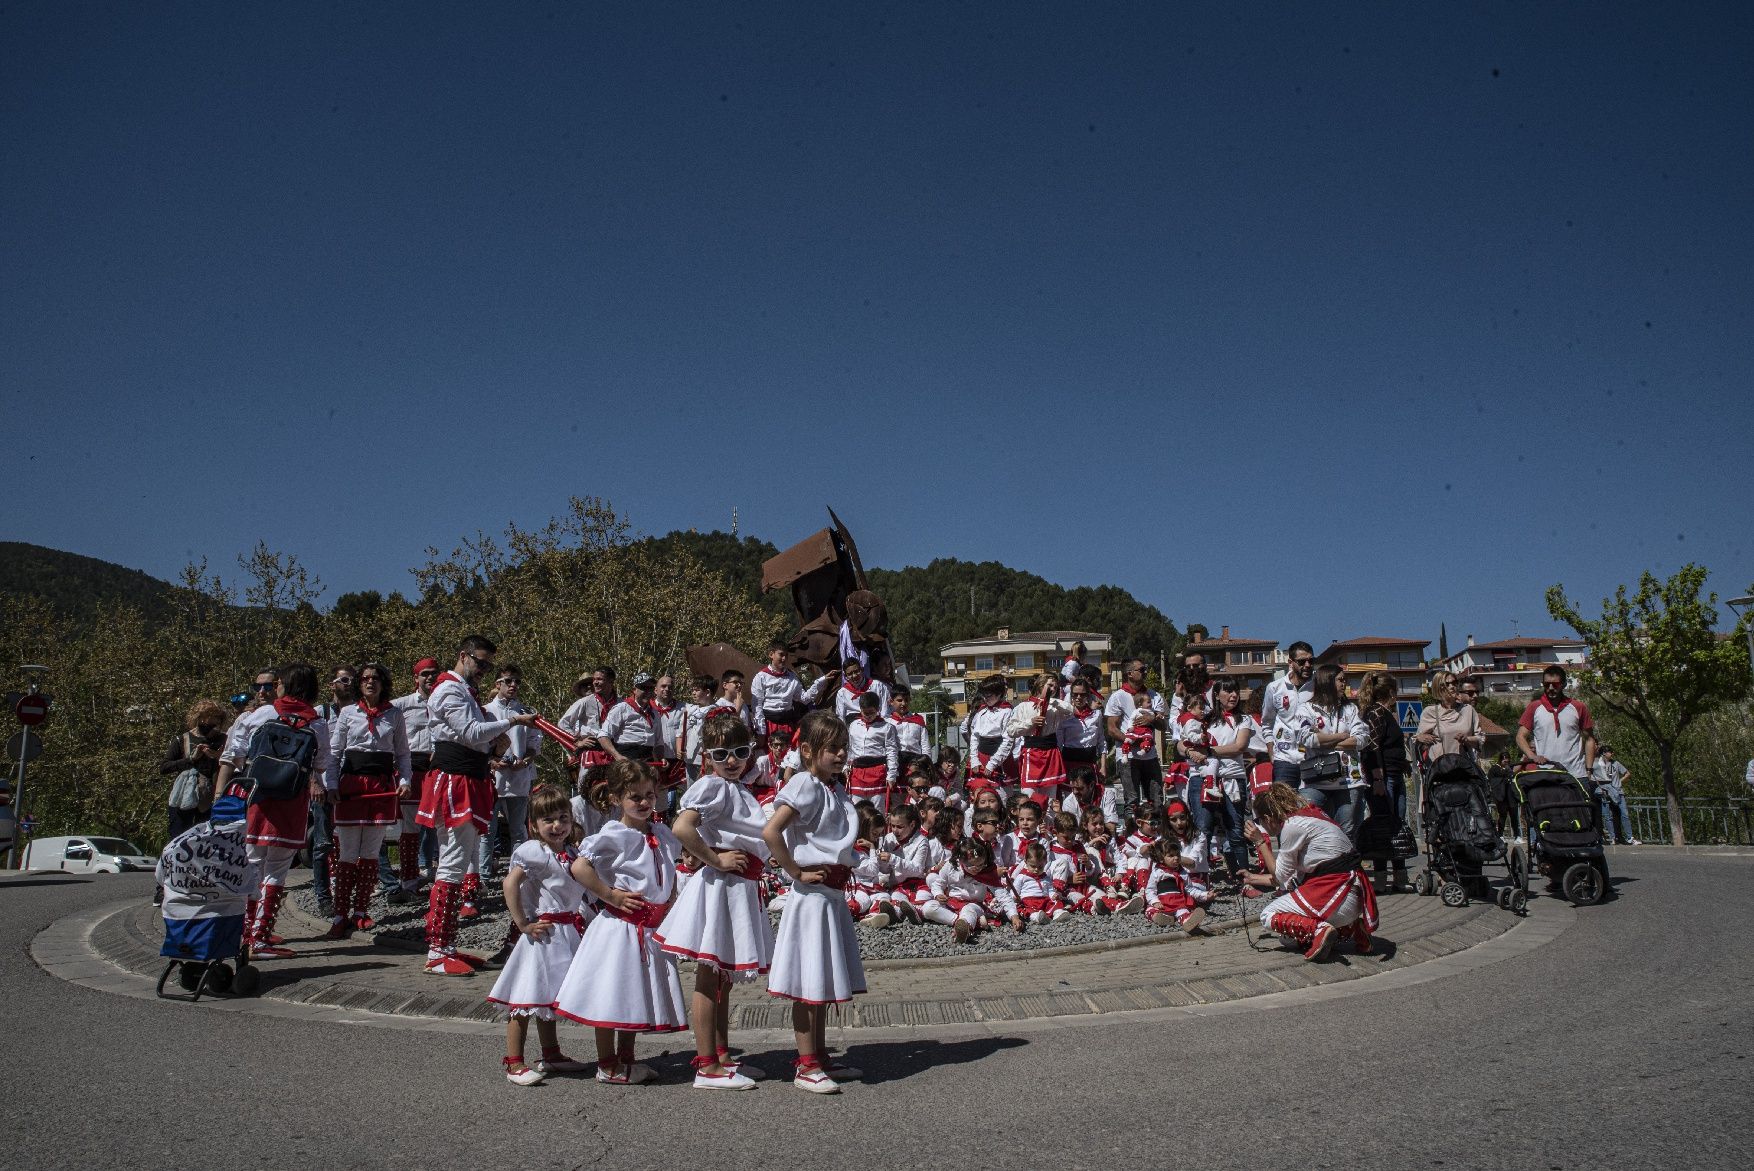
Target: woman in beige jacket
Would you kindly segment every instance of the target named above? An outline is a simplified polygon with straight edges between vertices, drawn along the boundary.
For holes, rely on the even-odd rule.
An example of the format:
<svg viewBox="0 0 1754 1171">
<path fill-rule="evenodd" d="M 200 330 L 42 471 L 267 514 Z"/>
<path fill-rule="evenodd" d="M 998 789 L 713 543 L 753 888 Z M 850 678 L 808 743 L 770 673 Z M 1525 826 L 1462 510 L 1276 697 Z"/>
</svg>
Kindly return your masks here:
<svg viewBox="0 0 1754 1171">
<path fill-rule="evenodd" d="M 1439 671 L 1431 678 L 1430 689 L 1436 703 L 1423 708 L 1414 741 L 1427 748 L 1431 759 L 1453 753 L 1474 754 L 1485 745 L 1486 737 L 1480 727 L 1478 714 L 1473 707 L 1459 703 L 1456 679 L 1449 671 Z"/>
</svg>

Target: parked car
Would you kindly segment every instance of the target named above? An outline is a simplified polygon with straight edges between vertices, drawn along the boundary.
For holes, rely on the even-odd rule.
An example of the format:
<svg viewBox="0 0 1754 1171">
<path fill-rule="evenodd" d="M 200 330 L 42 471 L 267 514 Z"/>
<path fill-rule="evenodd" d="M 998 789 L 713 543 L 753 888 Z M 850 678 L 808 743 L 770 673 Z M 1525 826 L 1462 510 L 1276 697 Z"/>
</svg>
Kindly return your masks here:
<svg viewBox="0 0 1754 1171">
<path fill-rule="evenodd" d="M 147 856 L 137 845 L 120 838 L 96 836 L 67 836 L 34 839 L 26 846 L 20 868 L 27 871 L 54 871 L 83 874 L 98 873 L 115 873 L 155 870 L 157 858 Z"/>
</svg>

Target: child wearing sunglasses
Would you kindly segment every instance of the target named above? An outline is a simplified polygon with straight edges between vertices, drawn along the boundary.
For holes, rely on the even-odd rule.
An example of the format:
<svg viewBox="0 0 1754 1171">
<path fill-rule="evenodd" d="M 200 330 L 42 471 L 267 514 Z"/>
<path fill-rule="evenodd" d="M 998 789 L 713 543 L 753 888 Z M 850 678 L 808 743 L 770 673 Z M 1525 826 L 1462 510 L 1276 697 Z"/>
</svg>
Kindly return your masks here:
<svg viewBox="0 0 1754 1171">
<path fill-rule="evenodd" d="M 755 747 L 749 730 L 734 711 L 725 710 L 709 717 L 700 731 L 704 775 L 684 792 L 672 832 L 699 867 L 677 898 L 657 937 L 663 951 L 697 962 L 691 1008 L 696 1047 L 694 1086 L 701 1088 L 750 1089 L 763 1073 L 754 1067 L 731 1060 L 728 1047 L 729 998 L 734 981 L 755 979 L 768 971 L 773 953 L 773 933 L 761 899 L 760 881 L 770 852 L 762 836 L 767 819 L 758 799 L 745 782 Z"/>
</svg>

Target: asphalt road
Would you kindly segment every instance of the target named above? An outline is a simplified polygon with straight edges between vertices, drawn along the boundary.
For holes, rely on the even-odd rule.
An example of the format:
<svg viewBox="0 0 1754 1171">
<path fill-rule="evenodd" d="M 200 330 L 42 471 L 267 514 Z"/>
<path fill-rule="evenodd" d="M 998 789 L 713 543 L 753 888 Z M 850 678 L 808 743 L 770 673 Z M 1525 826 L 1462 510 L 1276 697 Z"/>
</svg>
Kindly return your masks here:
<svg viewBox="0 0 1754 1171">
<path fill-rule="evenodd" d="M 571 1078 L 524 1090 L 502 1080 L 495 1038 L 283 1021 L 107 995 L 52 979 L 26 954 L 30 937 L 56 917 L 147 889 L 142 878 L 0 881 L 0 976 L 9 992 L 8 1059 L 0 1076 L 7 1166 L 37 1168 L 219 1166 L 544 1168 L 677 1166 L 1181 1168 L 1360 1167 L 1748 1167 L 1754 1102 L 1754 970 L 1753 858 L 1632 856 L 1619 852 L 1620 899 L 1577 914 L 1573 927 L 1543 948 L 1475 971 L 1410 987 L 1242 1014 L 1149 1022 L 1110 1017 L 1076 1029 L 1022 1026 L 1012 1035 L 886 1033 L 848 1053 L 869 1075 L 837 1097 L 815 1097 L 772 1082 L 751 1093 L 698 1092 L 686 1085 L 686 1039 L 657 1063 L 671 1084 L 610 1088 Z"/>
</svg>

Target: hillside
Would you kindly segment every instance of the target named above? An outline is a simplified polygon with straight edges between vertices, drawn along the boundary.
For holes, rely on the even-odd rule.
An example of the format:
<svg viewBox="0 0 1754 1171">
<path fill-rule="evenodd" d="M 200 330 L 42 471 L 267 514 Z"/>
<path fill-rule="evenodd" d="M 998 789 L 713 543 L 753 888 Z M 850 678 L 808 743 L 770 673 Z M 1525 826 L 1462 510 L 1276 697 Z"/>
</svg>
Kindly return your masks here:
<svg viewBox="0 0 1754 1171">
<path fill-rule="evenodd" d="M 136 607 L 150 622 L 164 617 L 169 611 L 178 588 L 145 573 L 95 558 L 20 542 L 0 542 L 0 595 L 39 595 L 70 620 L 83 624 L 92 621 L 101 607 L 125 603 Z"/>
<path fill-rule="evenodd" d="M 1183 636 L 1164 614 L 1116 586 L 1065 588 L 1030 573 L 993 562 L 974 563 L 941 558 L 926 566 L 887 570 L 866 566 L 869 585 L 887 604 L 896 656 L 916 672 L 935 672 L 941 645 L 1008 627 L 1019 630 L 1070 629 L 1111 632 L 1118 653 L 1140 655 L 1154 661 L 1158 651 L 1175 652 Z M 778 553 L 772 543 L 723 533 L 674 532 L 649 540 L 655 547 L 683 549 L 752 591 L 759 589 L 762 562 Z M 789 596 L 777 591 L 761 600 L 775 614 L 792 617 Z"/>
<path fill-rule="evenodd" d="M 870 585 L 887 602 L 896 656 L 916 672 L 935 672 L 941 645 L 1008 627 L 1019 630 L 1074 629 L 1111 632 L 1118 653 L 1135 653 L 1154 660 L 1159 650 L 1175 652 L 1183 636 L 1164 614 L 1116 586 L 1067 589 L 1033 574 L 996 563 L 938 559 L 926 566 L 889 570 L 866 567 Z M 142 572 L 89 557 L 22 543 L 0 543 L 0 594 L 39 594 L 76 621 L 90 621 L 102 604 L 131 603 L 152 621 L 166 615 L 178 588 Z M 674 532 L 645 540 L 657 550 L 682 549 L 754 595 L 759 589 L 762 563 L 779 551 L 770 542 L 723 533 Z M 788 593 L 778 591 L 760 598 L 763 608 L 788 620 L 793 617 Z M 367 597 L 352 594 L 334 603 L 344 609 Z"/>
</svg>

